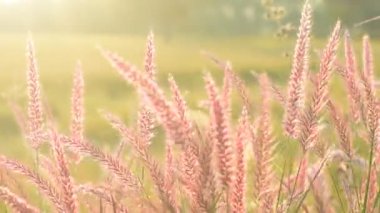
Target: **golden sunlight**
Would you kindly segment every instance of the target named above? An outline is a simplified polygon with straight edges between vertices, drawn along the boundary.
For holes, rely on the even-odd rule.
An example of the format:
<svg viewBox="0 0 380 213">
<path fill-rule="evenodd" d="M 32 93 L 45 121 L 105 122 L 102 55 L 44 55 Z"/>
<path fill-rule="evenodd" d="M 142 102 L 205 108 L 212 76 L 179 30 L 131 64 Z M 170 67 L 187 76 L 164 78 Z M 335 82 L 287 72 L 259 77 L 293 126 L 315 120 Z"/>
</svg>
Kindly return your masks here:
<svg viewBox="0 0 380 213">
<path fill-rule="evenodd" d="M 1 4 L 9 5 L 13 5 L 18 4 L 24 1 L 25 0 L 1 0 L 1 2 L 0 0 Z"/>
</svg>

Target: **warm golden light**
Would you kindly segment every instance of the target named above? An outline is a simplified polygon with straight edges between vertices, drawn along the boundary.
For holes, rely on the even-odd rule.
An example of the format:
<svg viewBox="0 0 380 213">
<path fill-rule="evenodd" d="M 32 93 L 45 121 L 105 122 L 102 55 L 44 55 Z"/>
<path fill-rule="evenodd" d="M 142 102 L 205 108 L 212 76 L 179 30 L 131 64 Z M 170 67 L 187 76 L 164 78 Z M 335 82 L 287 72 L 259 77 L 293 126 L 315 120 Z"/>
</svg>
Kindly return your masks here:
<svg viewBox="0 0 380 213">
<path fill-rule="evenodd" d="M 7 5 L 12 5 L 17 4 L 22 2 L 24 0 L 1 0 L 1 3 Z"/>
</svg>

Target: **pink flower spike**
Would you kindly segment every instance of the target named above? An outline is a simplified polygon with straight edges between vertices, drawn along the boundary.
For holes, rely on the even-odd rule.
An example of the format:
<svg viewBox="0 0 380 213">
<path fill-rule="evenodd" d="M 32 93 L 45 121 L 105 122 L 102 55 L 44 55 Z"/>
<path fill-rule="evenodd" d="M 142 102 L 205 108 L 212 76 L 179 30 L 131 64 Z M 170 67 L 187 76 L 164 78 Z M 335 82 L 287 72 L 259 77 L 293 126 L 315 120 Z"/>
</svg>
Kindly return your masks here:
<svg viewBox="0 0 380 213">
<path fill-rule="evenodd" d="M 151 31 L 148 36 L 147 39 L 146 50 L 144 64 L 145 70 L 149 77 L 153 80 L 155 79 L 156 72 L 155 57 L 155 51 L 154 39 L 154 35 L 153 31 Z"/>
<path fill-rule="evenodd" d="M 302 16 L 299 29 L 297 41 L 293 58 L 293 61 L 290 79 L 288 85 L 288 91 L 287 98 L 285 115 L 284 120 L 284 127 L 286 134 L 293 138 L 297 138 L 299 129 L 299 122 L 300 112 L 303 110 L 304 106 L 305 85 L 306 81 L 307 73 L 309 69 L 309 50 L 310 44 L 311 22 L 311 13 L 312 13 L 310 4 L 306 2 L 303 9 Z"/>
<path fill-rule="evenodd" d="M 73 83 L 72 94 L 71 103 L 72 101 L 71 110 L 72 117 L 71 124 L 71 133 L 73 140 L 75 140 L 79 142 L 83 142 L 84 122 L 84 83 L 82 67 L 81 63 L 78 61 L 75 71 Z"/>
<path fill-rule="evenodd" d="M 233 148 L 231 143 L 231 139 L 229 126 L 228 122 L 226 109 L 223 106 L 214 81 L 210 74 L 205 76 L 206 88 L 209 98 L 210 105 L 211 123 L 211 133 L 213 142 L 216 150 L 217 158 L 217 165 L 219 173 L 219 183 L 222 189 L 228 189 L 231 185 L 233 177 Z"/>
<path fill-rule="evenodd" d="M 28 136 L 30 140 L 31 146 L 35 149 L 39 147 L 42 142 L 40 136 L 42 130 L 43 118 L 43 113 L 40 88 L 39 75 L 35 54 L 34 44 L 30 35 L 27 42 L 27 47 L 26 51 L 27 57 L 27 81 L 28 103 Z"/>
<path fill-rule="evenodd" d="M 235 171 L 236 171 L 232 194 L 231 196 L 232 198 L 231 202 L 232 212 L 241 213 L 246 212 L 245 200 L 246 186 L 246 171 L 245 152 L 244 148 L 246 143 L 248 139 L 249 123 L 249 118 L 247 110 L 245 106 L 242 111 L 242 112 L 237 131 L 237 135 L 235 140 L 236 142 L 236 167 Z"/>
</svg>

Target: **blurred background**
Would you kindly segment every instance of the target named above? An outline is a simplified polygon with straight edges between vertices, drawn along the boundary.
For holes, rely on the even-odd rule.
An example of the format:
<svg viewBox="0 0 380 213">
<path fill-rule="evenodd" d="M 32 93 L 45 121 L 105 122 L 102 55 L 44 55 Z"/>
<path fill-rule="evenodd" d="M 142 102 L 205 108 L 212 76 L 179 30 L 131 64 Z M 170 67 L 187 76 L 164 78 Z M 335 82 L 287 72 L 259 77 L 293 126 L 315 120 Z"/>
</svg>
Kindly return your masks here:
<svg viewBox="0 0 380 213">
<path fill-rule="evenodd" d="M 78 59 L 82 63 L 85 80 L 85 136 L 104 150 L 111 152 L 120 140 L 118 135 L 100 115 L 98 110 L 106 110 L 119 116 L 130 126 L 135 125 L 138 107 L 135 90 L 124 81 L 100 54 L 98 46 L 117 52 L 126 59 L 142 69 L 146 44 L 146 38 L 150 31 L 154 31 L 157 56 L 156 60 L 159 83 L 169 97 L 167 78 L 169 73 L 173 75 L 191 108 L 191 116 L 199 126 L 208 123 L 208 110 L 199 105 L 206 97 L 202 75 L 206 72 L 211 72 L 220 86 L 222 79 L 222 70 L 201 53 L 211 53 L 222 60 L 230 60 L 234 69 L 250 88 L 250 97 L 253 103 L 252 112 L 257 113 L 259 96 L 256 79 L 252 73 L 267 72 L 272 81 L 284 92 L 291 68 L 292 58 L 300 16 L 304 0 L 0 0 L 0 153 L 32 165 L 34 161 L 34 154 L 26 143 L 15 118 L 26 116 L 26 63 L 25 50 L 28 33 L 32 35 L 35 45 L 45 109 L 53 114 L 59 129 L 63 133 L 69 133 L 70 119 L 70 101 L 73 73 Z M 344 28 L 349 30 L 353 38 L 357 57 L 360 62 L 361 46 L 361 37 L 365 34 L 371 35 L 375 59 L 380 59 L 380 19 L 355 27 L 357 23 L 380 16 L 380 0 L 309 0 L 313 8 L 312 47 L 310 55 L 312 73 L 318 70 L 319 54 L 322 49 L 336 21 L 340 19 Z M 71 170 L 77 184 L 90 180 L 100 180 L 107 177 L 96 163 L 87 158 Z M 334 75 L 332 85 L 335 98 L 340 106 L 347 106 L 342 79 Z M 162 131 L 158 127 L 151 148 L 156 157 L 163 157 L 164 143 Z M 277 131 L 281 125 L 283 108 L 275 102 L 273 112 Z M 234 94 L 233 115 L 235 119 L 241 109 L 239 96 Z M 21 110 L 15 114 L 12 110 L 11 104 L 19 106 Z M 48 144 L 41 151 L 49 154 Z M 343 61 L 341 44 L 339 61 Z M 282 141 L 281 134 L 277 134 L 276 140 Z M 0 202 L 0 212 L 4 208 Z M 375 67 L 380 66 L 375 60 Z M 283 157 L 289 157 L 289 152 Z"/>
<path fill-rule="evenodd" d="M 291 68 L 292 54 L 301 11 L 304 1 L 298 0 L 133 0 L 0 0 L 0 92 L 3 98 L 0 107 L 0 149 L 4 150 L 3 154 L 12 155 L 22 158 L 30 158 L 30 153 L 19 151 L 25 149 L 23 138 L 7 103 L 11 100 L 20 105 L 26 113 L 25 73 L 26 69 L 25 46 L 28 31 L 32 34 L 35 43 L 42 84 L 44 99 L 57 120 L 60 130 L 65 133 L 69 131 L 70 115 L 70 98 L 73 70 L 78 59 L 82 62 L 86 85 L 86 137 L 103 146 L 112 148 L 118 141 L 118 136 L 98 113 L 98 109 L 104 109 L 121 116 L 129 126 L 135 122 L 137 105 L 133 88 L 125 83 L 103 58 L 96 47 L 98 45 L 117 52 L 131 62 L 142 68 L 144 56 L 146 37 L 151 30 L 154 31 L 157 55 L 158 78 L 163 88 L 167 89 L 167 75 L 172 72 L 193 111 L 194 119 L 200 122 L 206 118 L 207 111 L 199 106 L 199 102 L 206 98 L 202 77 L 203 71 L 211 71 L 220 84 L 222 71 L 202 55 L 201 51 L 209 51 L 224 60 L 230 60 L 234 68 L 252 90 L 256 90 L 256 82 L 251 72 L 267 72 L 275 83 L 284 88 Z M 358 57 L 360 53 L 360 39 L 363 34 L 370 34 L 373 41 L 375 56 L 380 56 L 380 44 L 377 40 L 380 35 L 380 20 L 356 27 L 355 24 L 380 15 L 380 0 L 310 0 L 313 6 L 313 33 L 311 59 L 311 66 L 314 72 L 318 66 L 318 52 L 323 48 L 327 37 L 337 19 L 341 20 L 344 27 L 350 31 L 354 39 Z M 78 177 L 85 178 L 93 174 L 79 169 Z M 158 152 L 161 148 L 159 137 L 153 146 Z M 336 89 L 337 96 L 345 91 Z M 258 94 L 251 98 L 257 102 Z M 236 106 L 235 112 L 241 110 Z M 277 110 L 279 117 L 281 111 Z"/>
<path fill-rule="evenodd" d="M 58 0 L 0 0 L 0 32 L 24 32 L 29 30 L 33 32 L 64 33 L 95 33 L 108 34 L 112 33 L 125 34 L 145 34 L 150 29 L 169 38 L 178 34 L 210 36 L 245 35 L 262 35 L 282 27 L 288 26 L 298 23 L 300 7 L 304 4 L 302 0 L 195 0 L 189 1 L 183 0 Z M 315 12 L 314 19 L 314 35 L 325 35 L 328 31 L 327 27 L 340 18 L 347 28 L 351 28 L 353 24 L 375 16 L 379 16 L 380 1 L 376 0 L 311 0 Z M 357 30 L 364 30 L 374 36 L 380 36 L 380 22 L 373 22 L 362 27 Z"/>
</svg>

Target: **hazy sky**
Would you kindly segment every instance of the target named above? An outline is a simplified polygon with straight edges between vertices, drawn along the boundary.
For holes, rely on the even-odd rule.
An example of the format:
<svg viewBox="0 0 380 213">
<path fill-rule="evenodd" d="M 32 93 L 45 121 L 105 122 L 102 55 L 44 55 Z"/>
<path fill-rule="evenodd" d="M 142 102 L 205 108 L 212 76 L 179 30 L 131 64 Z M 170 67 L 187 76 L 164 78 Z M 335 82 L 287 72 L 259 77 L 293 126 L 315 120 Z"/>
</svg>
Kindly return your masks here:
<svg viewBox="0 0 380 213">
<path fill-rule="evenodd" d="M 268 11 L 261 4 L 261 0 L 0 0 L 0 32 L 24 32 L 28 31 L 39 32 L 79 32 L 102 33 L 145 33 L 153 28 L 157 32 L 169 35 L 175 33 L 202 33 L 208 35 L 239 34 L 249 34 L 277 30 L 276 23 L 264 19 Z M 355 23 L 380 14 L 380 0 L 313 0 L 314 17 L 313 21 L 315 27 L 314 32 L 323 35 L 331 30 L 325 26 L 331 26 L 338 18 L 342 20 L 343 24 L 350 27 Z M 285 14 L 281 24 L 298 24 L 300 10 L 304 0 L 274 0 L 273 7 L 279 7 L 284 8 Z M 380 35 L 379 22 L 360 28 L 364 31 L 370 31 Z"/>
</svg>

